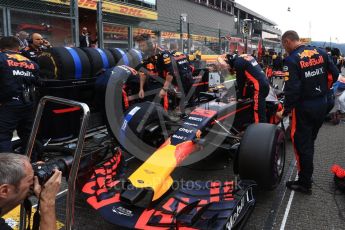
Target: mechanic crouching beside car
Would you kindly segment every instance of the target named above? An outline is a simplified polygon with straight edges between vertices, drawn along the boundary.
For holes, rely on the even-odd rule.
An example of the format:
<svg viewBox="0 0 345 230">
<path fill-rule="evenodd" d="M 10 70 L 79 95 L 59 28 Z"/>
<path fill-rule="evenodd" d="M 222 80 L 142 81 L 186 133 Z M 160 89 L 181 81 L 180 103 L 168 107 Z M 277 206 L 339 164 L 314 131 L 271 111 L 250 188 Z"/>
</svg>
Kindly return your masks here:
<svg viewBox="0 0 345 230">
<path fill-rule="evenodd" d="M 284 91 L 285 95 L 284 110 L 277 113 L 278 117 L 288 116 L 291 112 L 292 117 L 291 132 L 291 137 L 294 147 L 298 170 L 298 181 L 289 181 L 285 184 L 290 189 L 311 195 L 313 167 L 314 143 L 320 128 L 326 116 L 329 103 L 328 98 L 329 88 L 337 79 L 339 74 L 337 68 L 324 50 L 315 47 L 303 45 L 300 41 L 298 34 L 294 31 L 286 31 L 282 37 L 282 44 L 289 56 L 285 58 L 283 70 L 285 73 L 285 86 Z"/>
<path fill-rule="evenodd" d="M 230 73 L 236 73 L 237 93 L 237 99 L 253 98 L 254 102 L 254 123 L 266 123 L 266 98 L 269 92 L 269 83 L 267 77 L 258 63 L 255 58 L 250 55 L 246 54 L 241 55 L 233 54 L 225 54 L 218 57 L 218 61 L 223 69 L 229 67 Z"/>
<path fill-rule="evenodd" d="M 53 175 L 41 186 L 37 177 L 38 176 L 34 176 L 34 172 L 29 159 L 27 156 L 11 153 L 2 153 L 0 156 L 0 217 L 9 212 L 23 202 L 33 191 L 35 195 L 39 200 L 39 205 L 38 207 L 40 215 L 40 222 L 38 223 L 34 222 L 34 226 L 39 224 L 39 229 L 44 230 L 55 230 L 56 228 L 55 199 L 60 187 L 62 174 L 61 171 L 55 170 Z M 0 226 L 0 230 L 11 230 L 12 228 L 5 223 L 4 219 L 0 218 Z"/>
<path fill-rule="evenodd" d="M 20 43 L 16 37 L 4 37 L 0 39 L 0 48 L 2 52 L 0 54 L 0 152 L 12 152 L 12 145 L 11 141 L 14 131 L 17 130 L 17 133 L 21 140 L 23 150 L 25 150 L 27 141 L 31 131 L 32 126 L 34 109 L 33 100 L 33 90 L 38 78 L 38 65 L 19 53 Z"/>
<path fill-rule="evenodd" d="M 139 97 L 144 98 L 146 92 L 157 89 L 160 89 L 159 93 L 159 97 L 167 100 L 167 92 L 172 85 L 177 86 L 184 96 L 188 94 L 193 84 L 192 70 L 187 56 L 181 53 L 174 51 L 170 52 L 159 47 L 150 34 L 143 34 L 138 36 L 136 40 L 138 42 L 139 48 L 143 53 L 143 63 L 137 67 L 140 77 L 140 86 Z"/>
<path fill-rule="evenodd" d="M 169 88 L 173 79 L 173 69 L 171 63 L 170 52 L 166 51 L 159 47 L 152 36 L 148 34 L 142 34 L 135 39 L 138 43 L 139 47 L 143 54 L 143 63 L 135 69 L 139 69 L 140 81 L 140 86 L 139 97 L 143 99 L 145 95 L 145 91 L 160 89 L 159 93 L 159 97 L 162 98 L 166 97 Z"/>
</svg>

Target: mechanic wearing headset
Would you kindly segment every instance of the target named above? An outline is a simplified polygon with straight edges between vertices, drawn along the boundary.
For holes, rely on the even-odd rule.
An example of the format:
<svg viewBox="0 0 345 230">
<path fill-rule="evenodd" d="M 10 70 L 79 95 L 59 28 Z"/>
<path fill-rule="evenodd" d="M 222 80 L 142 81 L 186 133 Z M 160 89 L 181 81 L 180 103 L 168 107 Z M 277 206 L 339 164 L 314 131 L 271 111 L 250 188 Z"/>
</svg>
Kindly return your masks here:
<svg viewBox="0 0 345 230">
<path fill-rule="evenodd" d="M 246 54 L 241 55 L 233 54 L 225 54 L 218 57 L 218 61 L 223 69 L 229 67 L 231 73 L 236 72 L 237 94 L 237 99 L 254 98 L 254 119 L 255 123 L 266 123 L 266 102 L 265 100 L 269 92 L 269 83 L 267 77 L 258 63 L 255 58 L 250 55 Z"/>
<path fill-rule="evenodd" d="M 300 41 L 297 32 L 289 30 L 285 32 L 282 37 L 282 44 L 289 56 L 285 58 L 283 69 L 285 73 L 285 86 L 284 90 L 285 94 L 284 110 L 276 114 L 280 118 L 292 113 L 291 136 L 298 165 L 298 181 L 287 181 L 286 186 L 290 189 L 311 195 L 313 166 L 314 144 L 316 138 L 319 130 L 325 118 L 327 112 L 328 104 L 327 94 L 328 94 L 330 85 L 337 80 L 339 73 L 335 65 L 324 50 L 315 47 L 303 45 Z"/>
<path fill-rule="evenodd" d="M 33 33 L 28 40 L 29 46 L 22 50 L 22 55 L 33 61 L 37 63 L 37 59 L 38 57 L 44 50 L 52 47 L 50 43 L 47 40 L 43 39 L 42 35 L 38 33 Z"/>
</svg>

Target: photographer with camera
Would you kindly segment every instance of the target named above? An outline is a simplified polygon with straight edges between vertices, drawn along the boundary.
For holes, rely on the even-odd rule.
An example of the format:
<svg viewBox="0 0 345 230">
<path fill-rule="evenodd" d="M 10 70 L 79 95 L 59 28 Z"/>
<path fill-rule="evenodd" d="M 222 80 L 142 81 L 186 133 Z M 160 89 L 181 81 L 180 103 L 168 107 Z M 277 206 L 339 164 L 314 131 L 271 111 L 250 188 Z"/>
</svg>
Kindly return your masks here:
<svg viewBox="0 0 345 230">
<path fill-rule="evenodd" d="M 1 217 L 23 202 L 32 192 L 32 188 L 34 193 L 39 200 L 40 224 L 40 230 L 52 230 L 56 229 L 55 199 L 60 187 L 62 175 L 61 171 L 55 169 L 50 178 L 41 187 L 38 177 L 34 175 L 34 171 L 29 159 L 27 156 L 11 153 L 0 154 L 0 217 Z M 11 228 L 5 223 L 4 219 L 0 218 L 0 230 L 10 230 Z"/>
</svg>

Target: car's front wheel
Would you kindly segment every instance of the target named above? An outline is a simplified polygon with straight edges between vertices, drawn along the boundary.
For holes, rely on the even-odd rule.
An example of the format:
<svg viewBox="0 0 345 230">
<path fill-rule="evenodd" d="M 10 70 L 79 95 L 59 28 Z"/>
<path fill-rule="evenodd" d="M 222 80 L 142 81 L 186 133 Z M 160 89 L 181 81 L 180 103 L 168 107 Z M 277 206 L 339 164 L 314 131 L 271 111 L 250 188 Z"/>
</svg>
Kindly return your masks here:
<svg viewBox="0 0 345 230">
<path fill-rule="evenodd" d="M 285 162 L 285 138 L 284 131 L 278 126 L 270 124 L 261 123 L 259 124 L 253 124 L 248 127 L 243 136 L 238 154 L 238 170 L 241 179 L 248 179 L 256 181 L 259 186 L 265 189 L 271 190 L 277 187 L 281 180 L 283 174 Z"/>
</svg>

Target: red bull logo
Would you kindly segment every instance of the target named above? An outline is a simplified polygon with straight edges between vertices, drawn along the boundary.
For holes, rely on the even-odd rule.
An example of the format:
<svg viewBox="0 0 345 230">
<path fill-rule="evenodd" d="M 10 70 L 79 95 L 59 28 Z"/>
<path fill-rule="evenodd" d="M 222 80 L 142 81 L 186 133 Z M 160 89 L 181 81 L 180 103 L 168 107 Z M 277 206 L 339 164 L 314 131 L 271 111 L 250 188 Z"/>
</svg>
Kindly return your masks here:
<svg viewBox="0 0 345 230">
<path fill-rule="evenodd" d="M 147 69 L 150 70 L 154 70 L 155 67 L 154 66 L 152 63 L 148 63 L 146 66 Z"/>
<path fill-rule="evenodd" d="M 7 60 L 7 63 L 9 67 L 19 67 L 21 68 L 34 70 L 35 68 L 34 64 L 33 63 L 23 62 L 18 62 L 11 60 Z"/>
<path fill-rule="evenodd" d="M 310 58 L 315 55 L 319 54 L 317 50 L 315 49 L 313 50 L 305 50 L 301 53 L 298 54 L 301 59 L 306 58 Z"/>
<path fill-rule="evenodd" d="M 19 54 L 6 54 L 9 59 L 13 59 L 19 61 L 25 61 L 29 59 Z"/>
<path fill-rule="evenodd" d="M 300 61 L 300 65 L 302 69 L 305 68 L 306 68 L 318 65 L 324 63 L 324 61 L 323 56 L 319 56 L 318 58 L 311 58 L 307 61 Z"/>
</svg>

